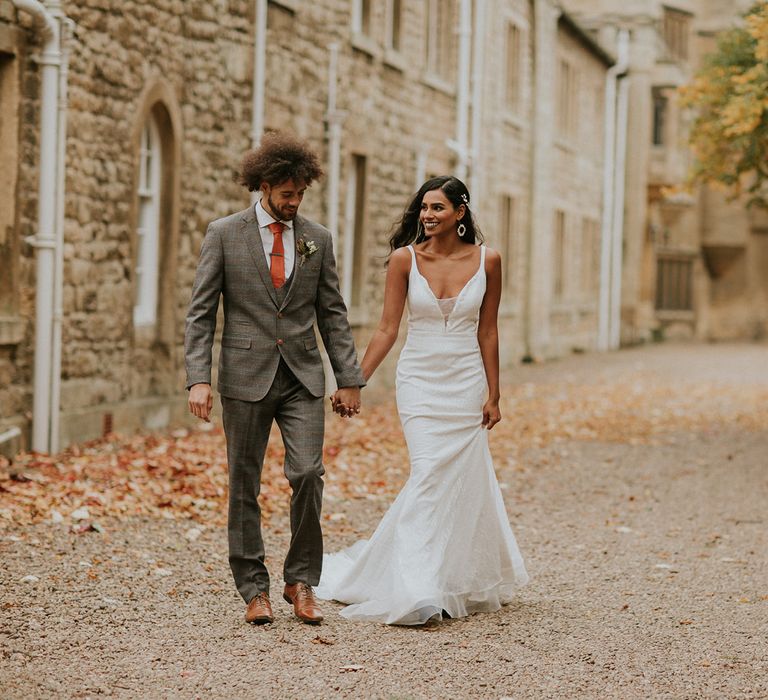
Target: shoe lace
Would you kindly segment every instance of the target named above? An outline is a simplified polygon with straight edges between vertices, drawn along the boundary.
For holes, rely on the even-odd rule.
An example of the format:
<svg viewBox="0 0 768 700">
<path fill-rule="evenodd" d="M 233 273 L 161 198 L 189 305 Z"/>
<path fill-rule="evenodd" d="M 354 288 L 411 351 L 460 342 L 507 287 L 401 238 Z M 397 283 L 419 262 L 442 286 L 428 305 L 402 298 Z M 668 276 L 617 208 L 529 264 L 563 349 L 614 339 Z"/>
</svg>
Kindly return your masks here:
<svg viewBox="0 0 768 700">
<path fill-rule="evenodd" d="M 296 593 L 296 597 L 299 602 L 304 603 L 313 603 L 314 601 L 313 592 L 311 587 L 307 584 L 300 583 L 297 587 Z"/>
</svg>

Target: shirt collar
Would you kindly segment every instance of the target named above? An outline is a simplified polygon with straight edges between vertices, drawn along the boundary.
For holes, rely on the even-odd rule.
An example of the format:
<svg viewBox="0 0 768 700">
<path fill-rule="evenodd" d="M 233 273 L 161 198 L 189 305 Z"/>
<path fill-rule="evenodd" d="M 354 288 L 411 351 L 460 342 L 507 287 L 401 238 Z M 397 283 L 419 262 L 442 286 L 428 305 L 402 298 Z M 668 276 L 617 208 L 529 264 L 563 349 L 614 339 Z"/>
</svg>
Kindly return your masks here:
<svg viewBox="0 0 768 700">
<path fill-rule="evenodd" d="M 262 205 L 259 199 L 254 206 L 254 211 L 260 228 L 265 228 L 270 224 L 277 221 L 272 215 L 268 213 Z M 293 220 L 286 221 L 280 221 L 284 226 L 287 229 L 293 230 Z"/>
</svg>

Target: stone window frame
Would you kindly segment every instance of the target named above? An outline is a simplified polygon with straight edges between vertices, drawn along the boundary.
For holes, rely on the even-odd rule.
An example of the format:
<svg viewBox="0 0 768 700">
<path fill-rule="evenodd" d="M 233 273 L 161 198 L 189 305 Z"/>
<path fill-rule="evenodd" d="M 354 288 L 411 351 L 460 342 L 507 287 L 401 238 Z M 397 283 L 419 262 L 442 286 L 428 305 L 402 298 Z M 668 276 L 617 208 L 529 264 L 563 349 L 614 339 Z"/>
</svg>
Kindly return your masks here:
<svg viewBox="0 0 768 700">
<path fill-rule="evenodd" d="M 373 4 L 371 0 L 352 0 L 351 25 L 352 33 L 372 38 L 373 34 Z"/>
<path fill-rule="evenodd" d="M 514 116 L 520 116 L 524 103 L 523 86 L 525 33 L 523 28 L 516 20 L 509 18 L 504 23 L 504 49 L 503 54 L 504 58 L 502 88 L 502 102 L 505 113 Z M 514 42 L 510 41 L 511 35 L 514 35 Z M 511 74 L 514 67 L 514 76 Z M 514 43 L 514 47 L 510 44 Z"/>
<path fill-rule="evenodd" d="M 131 184 L 132 200 L 129 219 L 130 223 L 132 257 L 130 266 L 134 287 L 131 299 L 136 299 L 136 282 L 135 271 L 137 266 L 138 240 L 137 232 L 140 212 L 139 187 L 142 135 L 149 118 L 155 119 L 160 137 L 161 161 L 158 236 L 158 281 L 156 321 L 149 325 L 133 325 L 135 340 L 163 346 L 168 353 L 175 343 L 175 291 L 179 234 L 180 205 L 181 147 L 183 139 L 181 112 L 173 87 L 162 78 L 156 78 L 147 83 L 137 102 L 131 138 L 131 151 L 133 155 L 133 180 Z"/>
<path fill-rule="evenodd" d="M 138 201 L 137 225 L 135 229 L 136 241 L 136 264 L 134 274 L 136 279 L 133 318 L 134 326 L 153 326 L 157 321 L 157 299 L 159 283 L 161 183 L 163 166 L 162 139 L 155 115 L 151 111 L 143 127 L 139 155 L 139 165 L 138 188 L 136 194 Z"/>
<path fill-rule="evenodd" d="M 527 217 L 527 201 L 525 191 L 515 184 L 511 182 L 497 191 L 496 199 L 498 208 L 497 213 L 498 236 L 495 237 L 502 260 L 502 300 L 499 311 L 500 315 L 504 317 L 518 316 L 523 312 L 528 262 L 527 255 L 528 245 L 526 225 Z"/>
<path fill-rule="evenodd" d="M 405 9 L 403 0 L 386 0 L 384 36 L 384 60 L 387 65 L 403 72 L 407 69 L 407 63 L 403 52 L 405 25 L 404 19 Z"/>
<path fill-rule="evenodd" d="M 348 170 L 346 180 L 344 231 L 345 239 L 341 258 L 343 287 L 349 308 L 350 322 L 353 326 L 364 325 L 368 322 L 365 295 L 367 268 L 365 234 L 368 228 L 371 157 L 365 149 L 355 149 L 348 155 Z"/>
<path fill-rule="evenodd" d="M 553 212 L 552 261 L 552 290 L 553 300 L 560 305 L 567 300 L 568 286 L 567 262 L 568 258 L 568 236 L 567 232 L 568 224 L 568 217 L 564 208 L 557 207 Z"/>
<path fill-rule="evenodd" d="M 690 37 L 693 14 L 679 8 L 663 5 L 662 9 L 663 13 L 661 24 L 661 33 L 671 57 L 678 61 L 687 62 L 690 57 Z"/>
<path fill-rule="evenodd" d="M 589 303 L 597 301 L 597 293 L 599 289 L 600 261 L 601 250 L 600 246 L 601 234 L 600 221 L 596 214 L 587 213 L 581 217 L 581 244 L 579 250 L 580 282 L 580 292 L 585 302 Z"/>
<path fill-rule="evenodd" d="M 350 15 L 350 24 L 351 44 L 353 48 L 363 52 L 375 58 L 380 58 L 381 50 L 376 39 L 376 33 L 375 10 L 378 3 L 373 0 L 351 0 Z"/>
<path fill-rule="evenodd" d="M 579 70 L 573 60 L 561 54 L 557 59 L 555 90 L 555 124 L 558 144 L 569 147 L 574 143 L 578 135 L 579 119 Z"/>
<path fill-rule="evenodd" d="M 24 57 L 19 51 L 25 39 L 19 28 L 13 25 L 0 25 L 0 104 L 10 103 L 16 106 L 13 111 L 4 111 L 0 124 L 0 156 L 5 163 L 10 163 L 14 166 L 3 170 L 2 191 L 0 195 L 0 208 L 3 212 L 0 224 L 5 230 L 0 233 L 0 265 L 3 269 L 3 278 L 0 282 L 0 346 L 15 346 L 23 341 L 27 323 L 20 315 L 19 274 L 21 248 L 18 201 L 19 167 L 21 149 L 22 107 L 22 76 Z"/>
<path fill-rule="evenodd" d="M 696 253 L 683 251 L 659 250 L 656 257 L 656 280 L 654 300 L 654 307 L 658 318 L 685 318 L 692 317 L 695 312 L 695 300 L 694 267 L 696 260 Z"/>
<path fill-rule="evenodd" d="M 513 295 L 519 291 L 518 280 L 512 276 L 511 272 L 516 265 L 518 252 L 517 237 L 519 229 L 519 213 L 520 203 L 519 198 L 513 193 L 504 191 L 499 195 L 499 229 L 500 237 L 499 244 L 503 268 L 503 291 Z"/>
<path fill-rule="evenodd" d="M 670 118 L 670 108 L 669 87 L 658 85 L 652 87 L 652 146 L 655 148 L 665 148 L 669 141 L 668 129 Z"/>
<path fill-rule="evenodd" d="M 455 83 L 456 74 L 454 60 L 456 41 L 456 17 L 457 5 L 455 0 L 425 0 L 425 33 L 424 37 L 425 67 L 423 82 L 429 86 L 452 96 L 456 92 Z M 452 34 L 450 41 L 444 38 Z"/>
</svg>

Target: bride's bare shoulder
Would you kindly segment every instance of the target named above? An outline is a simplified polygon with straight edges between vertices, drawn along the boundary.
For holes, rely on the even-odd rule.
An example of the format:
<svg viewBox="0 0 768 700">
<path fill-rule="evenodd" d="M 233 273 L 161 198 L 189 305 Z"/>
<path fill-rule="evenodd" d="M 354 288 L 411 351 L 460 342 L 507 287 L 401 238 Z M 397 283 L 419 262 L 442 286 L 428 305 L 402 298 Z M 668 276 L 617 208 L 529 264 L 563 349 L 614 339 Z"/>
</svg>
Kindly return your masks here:
<svg viewBox="0 0 768 700">
<path fill-rule="evenodd" d="M 485 256 L 486 262 L 492 262 L 493 264 L 497 264 L 501 261 L 501 257 L 500 253 L 496 250 L 485 245 Z"/>
<path fill-rule="evenodd" d="M 409 272 L 411 263 L 411 255 L 407 247 L 401 247 L 392 252 L 389 258 L 389 268 L 397 271 Z"/>
</svg>

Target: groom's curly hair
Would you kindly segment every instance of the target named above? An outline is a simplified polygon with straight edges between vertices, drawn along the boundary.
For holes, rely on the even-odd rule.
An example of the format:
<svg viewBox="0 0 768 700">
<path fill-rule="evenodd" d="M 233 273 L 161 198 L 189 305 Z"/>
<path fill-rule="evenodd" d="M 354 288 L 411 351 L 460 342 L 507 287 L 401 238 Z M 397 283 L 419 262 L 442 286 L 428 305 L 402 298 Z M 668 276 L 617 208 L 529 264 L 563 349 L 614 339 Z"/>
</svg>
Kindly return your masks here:
<svg viewBox="0 0 768 700">
<path fill-rule="evenodd" d="M 278 131 L 272 131 L 265 133 L 258 148 L 248 151 L 243 158 L 238 179 L 240 183 L 251 191 L 259 190 L 262 182 L 267 182 L 271 187 L 291 179 L 295 182 L 303 181 L 307 186 L 324 174 L 318 157 L 306 142 L 289 133 Z"/>
</svg>

